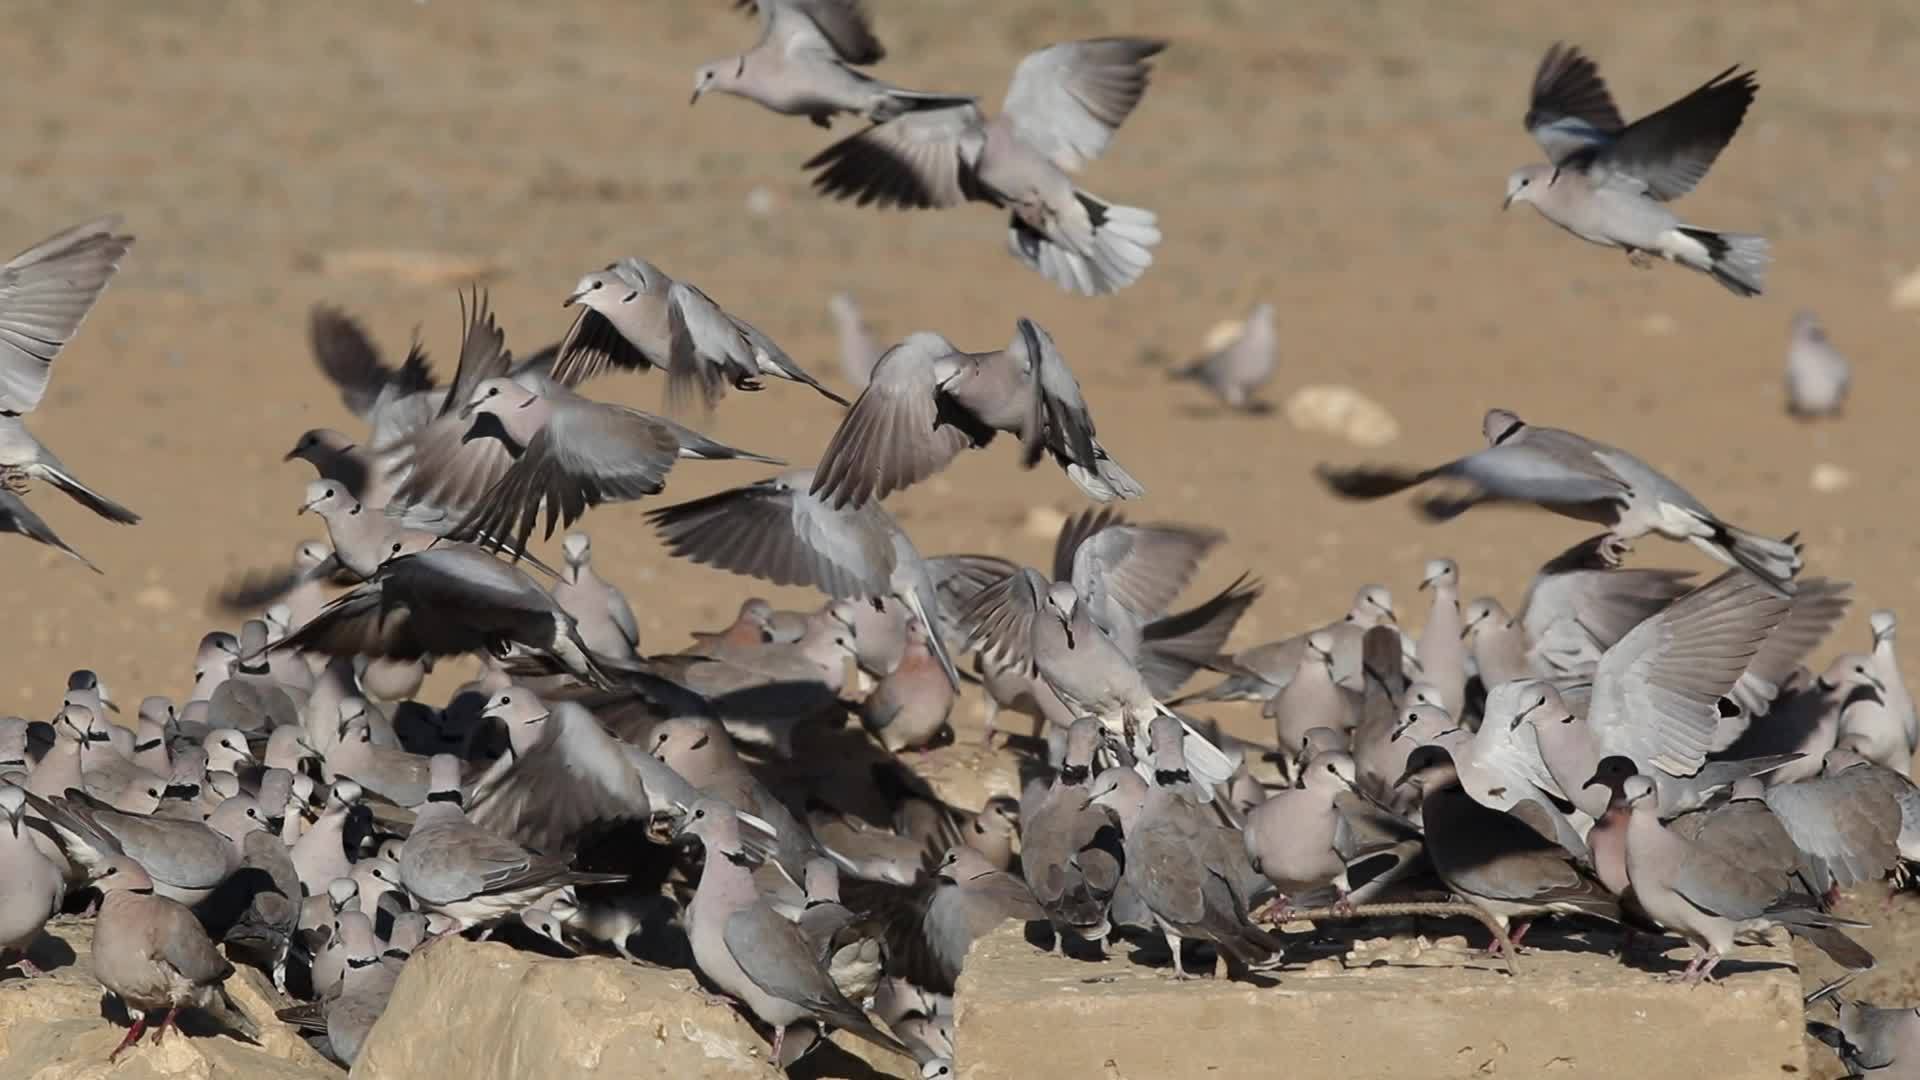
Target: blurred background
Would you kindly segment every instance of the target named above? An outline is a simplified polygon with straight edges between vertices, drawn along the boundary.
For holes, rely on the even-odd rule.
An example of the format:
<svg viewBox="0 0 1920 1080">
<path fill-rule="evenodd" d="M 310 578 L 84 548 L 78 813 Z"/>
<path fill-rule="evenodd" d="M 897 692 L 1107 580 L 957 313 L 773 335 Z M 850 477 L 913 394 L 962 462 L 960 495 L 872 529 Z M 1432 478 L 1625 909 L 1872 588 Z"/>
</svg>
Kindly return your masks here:
<svg viewBox="0 0 1920 1080">
<path fill-rule="evenodd" d="M 359 315 L 394 360 L 417 331 L 445 379 L 457 358 L 458 287 L 483 279 L 516 353 L 528 354 L 565 334 L 563 300 L 580 274 L 628 254 L 644 255 L 758 324 L 812 371 L 843 390 L 826 299 L 849 290 L 884 343 L 925 327 L 975 351 L 1005 344 L 1020 314 L 1049 328 L 1078 374 L 1110 451 L 1150 489 L 1134 517 L 1210 524 L 1230 533 L 1192 596 L 1252 569 L 1268 586 L 1235 642 L 1262 641 L 1340 614 L 1361 581 L 1390 584 L 1415 623 L 1425 609 L 1412 589 L 1428 556 L 1458 558 L 1466 598 L 1490 591 L 1514 603 L 1537 564 L 1587 531 L 1545 515 L 1486 512 L 1428 527 L 1403 502 L 1336 504 L 1310 476 L 1316 461 L 1443 460 L 1481 444 L 1480 414 L 1494 404 L 1634 450 L 1743 526 L 1805 538 L 1810 571 L 1857 580 L 1861 602 L 1837 640 L 1862 648 L 1871 607 L 1915 607 L 1913 311 L 1900 308 L 1900 283 L 1920 266 L 1920 8 L 1910 4 L 1400 3 L 869 0 L 889 57 L 875 74 L 919 89 L 976 92 L 994 109 L 1019 58 L 1053 41 L 1120 32 L 1171 38 L 1147 97 L 1084 182 L 1103 197 L 1157 210 L 1165 236 L 1150 273 L 1116 298 L 1069 297 L 1007 257 L 1002 216 L 984 207 L 912 215 L 829 204 L 811 195 L 800 162 L 854 125 L 827 132 L 719 94 L 687 107 L 696 66 L 751 47 L 758 25 L 719 0 L 674 3 L 14 1 L 0 47 L 10 107 L 0 111 L 0 247 L 12 252 L 96 213 L 120 211 L 139 242 L 60 366 L 34 428 L 81 477 L 147 516 L 121 529 L 43 492 L 34 505 L 107 575 L 11 538 L 0 643 L 15 685 L 0 691 L 0 711 L 55 700 L 71 667 L 96 667 L 125 700 L 185 690 L 212 589 L 233 572 L 279 563 L 321 523 L 294 515 L 311 470 L 280 458 L 309 426 L 359 431 L 312 365 L 305 334 L 309 307 L 325 301 Z M 1667 103 L 1736 61 L 1757 67 L 1762 88 L 1743 130 L 1681 211 L 1696 225 L 1770 235 L 1777 254 L 1766 297 L 1739 301 L 1704 277 L 1665 265 L 1644 272 L 1500 202 L 1507 171 L 1538 156 L 1521 123 L 1534 64 L 1555 38 L 1592 53 L 1629 118 Z M 1044 565 L 1057 522 L 1084 502 L 1058 470 L 1019 471 L 1013 447 L 1000 445 L 889 501 L 926 553 L 990 552 Z M 590 515 L 597 567 L 633 598 L 647 650 L 676 650 L 755 591 L 796 607 L 819 600 L 668 560 L 634 505 Z M 1198 386 L 1166 381 L 1217 324 L 1273 302 L 1282 346 L 1267 416 L 1222 413 Z M 802 465 L 817 459 L 839 411 L 801 387 L 726 399 L 707 433 Z M 1786 417 L 1780 380 L 1790 317 L 1814 309 L 1855 365 L 1855 392 L 1842 419 L 1807 425 Z M 1394 441 L 1364 448 L 1284 407 L 1303 387 L 1349 387 L 1393 418 Z M 758 478 L 759 466 L 686 463 L 656 506 Z M 657 409 L 661 379 L 618 375 L 591 385 L 593 395 Z M 1648 539 L 1640 565 L 1705 565 L 1689 551 Z"/>
</svg>

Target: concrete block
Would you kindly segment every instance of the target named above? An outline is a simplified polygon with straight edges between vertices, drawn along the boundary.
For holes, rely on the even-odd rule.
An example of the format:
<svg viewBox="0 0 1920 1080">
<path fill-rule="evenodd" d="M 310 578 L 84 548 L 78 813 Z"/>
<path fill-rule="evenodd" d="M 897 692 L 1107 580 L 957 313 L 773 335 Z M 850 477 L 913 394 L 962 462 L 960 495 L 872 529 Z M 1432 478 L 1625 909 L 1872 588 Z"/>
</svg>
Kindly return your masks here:
<svg viewBox="0 0 1920 1080">
<path fill-rule="evenodd" d="M 1800 985 L 1791 952 L 1783 946 L 1746 948 L 1721 966 L 1731 974 L 1718 984 L 1689 988 L 1624 965 L 1604 949 L 1619 938 L 1604 936 L 1584 948 L 1539 949 L 1522 956 L 1519 977 L 1508 977 L 1495 961 L 1476 958 L 1461 937 L 1359 940 L 1344 962 L 1332 958 L 1277 973 L 1266 986 L 1212 979 L 1173 982 L 1167 968 L 1143 966 L 1121 949 L 1101 963 L 1062 958 L 1037 950 L 1014 925 L 977 942 L 958 985 L 955 1044 L 959 1080 L 1013 1080 L 1046 1076 L 1146 1080 L 1270 1076 L 1427 1080 L 1455 1077 L 1574 1078 L 1664 1077 L 1767 1078 L 1806 1074 Z"/>
</svg>

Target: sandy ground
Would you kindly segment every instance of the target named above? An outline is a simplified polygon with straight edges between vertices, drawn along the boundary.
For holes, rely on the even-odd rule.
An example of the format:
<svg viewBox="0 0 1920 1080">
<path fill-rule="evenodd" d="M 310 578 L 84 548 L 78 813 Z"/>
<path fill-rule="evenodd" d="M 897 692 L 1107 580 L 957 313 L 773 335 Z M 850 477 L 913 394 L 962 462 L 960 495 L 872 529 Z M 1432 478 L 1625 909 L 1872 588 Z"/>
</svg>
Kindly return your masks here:
<svg viewBox="0 0 1920 1080">
<path fill-rule="evenodd" d="M 1338 613 L 1361 581 L 1385 581 L 1417 623 L 1416 579 L 1427 556 L 1459 558 L 1467 591 L 1516 599 L 1534 565 L 1583 533 L 1559 519 L 1489 512 L 1426 528 L 1399 505 L 1338 505 L 1315 488 L 1310 465 L 1372 456 L 1441 459 L 1477 444 L 1481 411 L 1495 403 L 1635 449 L 1743 525 L 1805 537 L 1811 569 L 1856 580 L 1862 601 L 1840 642 L 1863 646 L 1869 606 L 1914 611 L 1910 341 L 1916 316 L 1889 307 L 1891 283 L 1920 262 L 1920 127 L 1909 58 L 1920 45 L 1920 11 L 1903 5 L 1503 4 L 973 2 L 965 25 L 932 0 L 871 4 L 893 56 L 879 74 L 919 87 L 999 93 L 1028 49 L 1072 37 L 1139 31 L 1172 38 L 1150 94 L 1086 182 L 1105 197 L 1158 210 L 1166 237 L 1151 273 L 1116 300 L 1061 294 L 1004 255 L 1002 221 L 985 208 L 906 216 L 817 202 L 798 166 L 826 135 L 719 95 L 687 108 L 694 66 L 750 45 L 756 28 L 720 3 L 20 3 L 10 9 L 0 57 L 13 106 L 0 112 L 0 247 L 19 248 L 85 215 L 120 210 L 140 240 L 113 289 L 66 354 L 34 427 L 79 475 L 148 516 L 138 528 L 117 528 L 44 491 L 34 503 L 106 576 L 13 540 L 0 643 L 12 684 L 0 707 L 44 716 L 73 666 L 97 667 L 125 699 L 183 690 L 211 588 L 235 570 L 277 562 L 317 524 L 292 514 L 309 473 L 279 458 L 307 426 L 352 426 L 307 359 L 304 315 L 316 301 L 346 305 L 397 355 L 416 326 L 445 374 L 452 371 L 460 274 L 367 271 L 414 252 L 486 269 L 510 342 L 529 352 L 565 332 L 560 302 L 579 274 L 630 252 L 648 256 L 746 314 L 822 377 L 836 377 L 825 297 L 850 288 L 884 336 L 935 327 L 968 348 L 1002 344 L 1019 314 L 1050 327 L 1078 373 L 1111 449 L 1151 490 L 1135 514 L 1215 525 L 1230 533 L 1195 592 L 1252 569 L 1268 589 L 1237 639 L 1252 644 Z M 1779 255 L 1766 298 L 1744 302 L 1673 266 L 1636 272 L 1618 254 L 1580 244 L 1524 210 L 1499 214 L 1504 174 L 1536 154 L 1520 125 L 1527 81 L 1544 45 L 1563 36 L 1594 52 L 1629 115 L 1660 105 L 1736 60 L 1758 67 L 1764 89 L 1740 136 L 1684 210 L 1700 224 L 1772 235 Z M 1192 353 L 1208 328 L 1264 299 L 1276 303 L 1285 346 L 1274 401 L 1307 384 L 1348 383 L 1383 403 L 1402 423 L 1401 441 L 1371 454 L 1267 417 L 1223 416 L 1161 370 Z M 1076 510 L 1079 495 L 1057 471 L 1021 472 L 999 446 L 890 502 L 926 551 L 980 550 L 1040 561 L 1051 538 L 1027 526 L 1031 506 Z M 650 645 L 677 649 L 689 628 L 721 621 L 758 585 L 670 562 L 632 506 L 591 516 L 599 565 L 632 595 Z M 1843 422 L 1804 427 L 1783 415 L 1778 377 L 1789 315 L 1814 307 L 1856 362 L 1857 392 Z M 710 434 L 766 452 L 812 461 L 837 418 L 831 404 L 786 385 L 726 401 Z M 690 464 L 675 473 L 669 497 L 688 497 L 756 478 L 754 467 Z M 593 393 L 653 406 L 660 388 L 632 376 L 595 384 Z M 1840 466 L 1854 482 L 1834 495 L 1811 490 L 1815 463 Z M 1641 560 L 1703 566 L 1693 554 L 1649 540 Z"/>
</svg>

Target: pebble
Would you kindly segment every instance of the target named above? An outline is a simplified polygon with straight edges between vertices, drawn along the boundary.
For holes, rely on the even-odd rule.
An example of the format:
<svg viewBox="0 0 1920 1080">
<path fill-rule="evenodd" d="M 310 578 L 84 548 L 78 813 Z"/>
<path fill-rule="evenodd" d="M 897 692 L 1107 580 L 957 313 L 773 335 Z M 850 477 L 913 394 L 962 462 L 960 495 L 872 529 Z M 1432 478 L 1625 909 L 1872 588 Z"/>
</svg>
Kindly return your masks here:
<svg viewBox="0 0 1920 1080">
<path fill-rule="evenodd" d="M 1050 506 L 1032 506 L 1026 513 L 1023 525 L 1025 531 L 1036 538 L 1051 539 L 1057 536 L 1062 526 L 1066 523 L 1067 517 L 1064 513 Z"/>
<path fill-rule="evenodd" d="M 1810 485 L 1814 491 L 1823 494 L 1833 494 L 1850 487 L 1854 481 L 1854 474 L 1844 467 L 1828 463 L 1819 463 L 1812 468 L 1810 479 Z"/>
<path fill-rule="evenodd" d="M 169 611 L 177 604 L 174 594 L 163 585 L 150 585 L 137 591 L 132 598 L 135 605 L 153 611 Z"/>
<path fill-rule="evenodd" d="M 1300 388 L 1289 397 L 1284 408 L 1285 415 L 1293 426 L 1300 430 L 1335 436 L 1364 449 L 1381 447 L 1396 441 L 1400 432 L 1398 423 L 1383 406 L 1350 387 L 1338 385 L 1317 385 Z"/>
<path fill-rule="evenodd" d="M 1900 277 L 1894 284 L 1890 298 L 1890 306 L 1895 310 L 1908 310 L 1920 308 L 1920 268 Z"/>
</svg>

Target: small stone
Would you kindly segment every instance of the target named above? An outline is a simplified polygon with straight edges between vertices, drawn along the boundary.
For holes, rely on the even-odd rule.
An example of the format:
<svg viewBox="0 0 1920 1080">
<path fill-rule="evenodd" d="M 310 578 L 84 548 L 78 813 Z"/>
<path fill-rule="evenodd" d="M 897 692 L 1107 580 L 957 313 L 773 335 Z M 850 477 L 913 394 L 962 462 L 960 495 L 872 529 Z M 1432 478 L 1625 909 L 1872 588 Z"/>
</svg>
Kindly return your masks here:
<svg viewBox="0 0 1920 1080">
<path fill-rule="evenodd" d="M 1044 539 L 1051 539 L 1057 536 L 1067 519 L 1065 514 L 1050 506 L 1036 506 L 1029 508 L 1022 526 L 1029 535 Z"/>
<path fill-rule="evenodd" d="M 1890 299 L 1890 305 L 1895 310 L 1908 310 L 1920 308 L 1920 268 L 1900 277 L 1894 284 Z"/>
<path fill-rule="evenodd" d="M 132 599 L 137 606 L 154 611 L 169 611 L 176 605 L 176 598 L 170 590 L 161 585 L 150 585 L 136 592 Z"/>
<path fill-rule="evenodd" d="M 1661 337 L 1673 336 L 1678 330 L 1678 323 L 1673 317 L 1664 313 L 1652 313 L 1643 317 L 1639 322 L 1639 329 L 1648 336 Z"/>
<path fill-rule="evenodd" d="M 1854 481 L 1854 476 L 1851 471 L 1841 466 L 1828 463 L 1820 463 L 1813 466 L 1809 483 L 1814 491 L 1823 494 L 1833 494 L 1850 487 Z"/>
<path fill-rule="evenodd" d="M 1298 429 L 1338 437 L 1363 448 L 1377 448 L 1395 441 L 1400 433 L 1398 423 L 1384 407 L 1351 387 L 1336 385 L 1306 386 L 1294 392 L 1286 402 L 1284 410 L 1289 421 Z"/>
<path fill-rule="evenodd" d="M 749 214 L 758 217 L 767 217 L 777 209 L 777 200 L 773 190 L 763 185 L 754 187 L 747 195 L 745 205 Z"/>
</svg>

